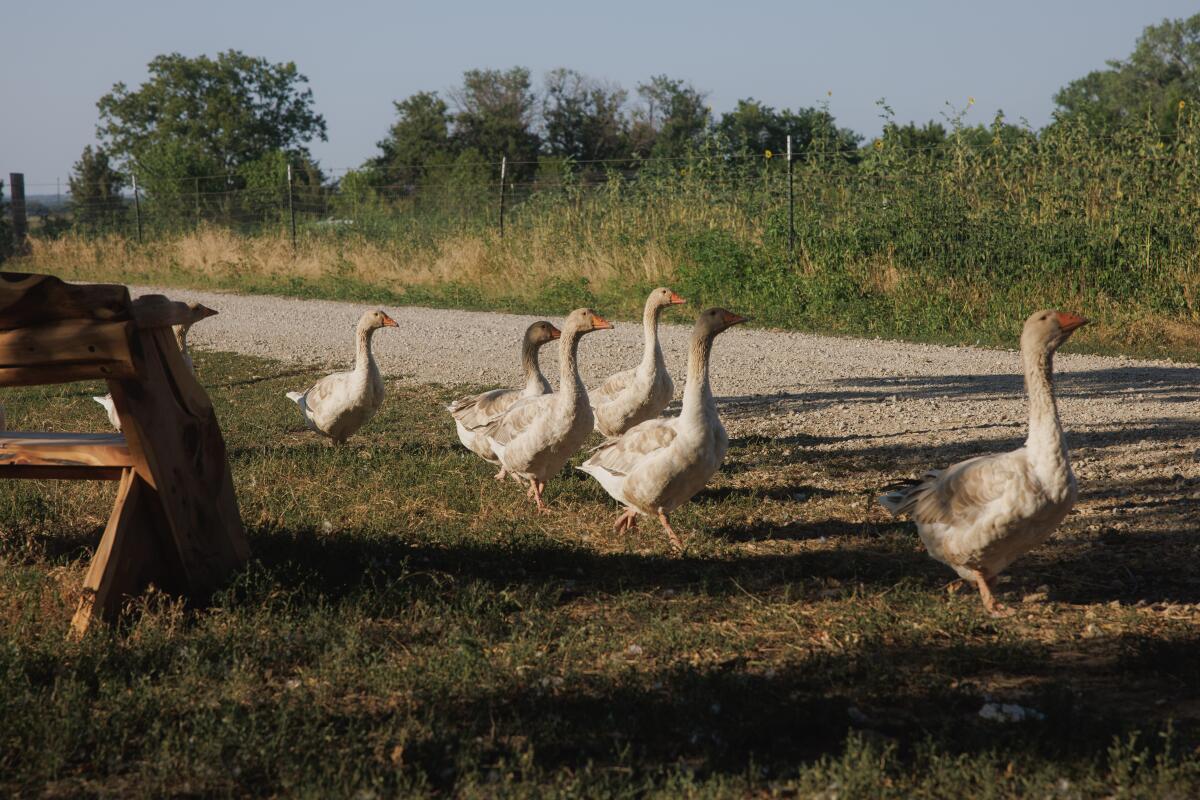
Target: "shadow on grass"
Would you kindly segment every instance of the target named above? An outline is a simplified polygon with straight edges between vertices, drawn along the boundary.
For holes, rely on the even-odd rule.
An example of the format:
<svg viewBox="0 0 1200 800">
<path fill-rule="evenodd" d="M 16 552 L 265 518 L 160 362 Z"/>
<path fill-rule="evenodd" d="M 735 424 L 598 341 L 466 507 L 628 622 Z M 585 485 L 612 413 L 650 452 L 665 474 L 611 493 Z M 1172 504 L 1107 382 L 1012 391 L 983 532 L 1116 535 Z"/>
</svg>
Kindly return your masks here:
<svg viewBox="0 0 1200 800">
<path fill-rule="evenodd" d="M 926 574 L 936 584 L 930 559 L 909 546 L 889 547 L 886 541 L 834 551 L 815 551 L 783 555 L 760 555 L 731 558 L 703 558 L 684 556 L 598 553 L 589 548 L 560 546 L 544 540 L 488 544 L 410 544 L 398 537 L 343 532 L 334 537 L 310 529 L 252 532 L 252 548 L 256 557 L 281 584 L 312 596 L 313 601 L 348 597 L 375 590 L 378 580 L 414 574 L 448 577 L 455 582 L 480 582 L 499 589 L 518 585 L 554 589 L 569 585 L 573 596 L 601 596 L 629 591 L 683 590 L 718 596 L 770 590 L 784 585 L 813 586 L 826 579 L 863 584 L 881 591 L 907 576 Z"/>
<path fill-rule="evenodd" d="M 1168 722 L 1155 693 L 1174 683 L 1169 660 L 1200 655 L 1200 642 L 1189 640 L 1171 643 L 1131 640 L 1116 645 L 1131 654 L 1124 662 L 1150 678 L 1138 687 L 1113 683 L 1112 662 L 1058 664 L 1046 649 L 1030 643 L 964 642 L 933 646 L 872 640 L 840 653 L 815 652 L 768 670 L 756 669 L 740 658 L 700 667 L 677 663 L 647 672 L 633 669 L 613 677 L 568 676 L 561 681 L 512 682 L 492 690 L 472 692 L 432 711 L 445 731 L 413 754 L 422 765 L 437 771 L 458 742 L 475 741 L 482 763 L 519 762 L 524 754 L 537 769 L 578 768 L 588 762 L 648 777 L 682 767 L 703 779 L 717 775 L 743 775 L 752 766 L 771 778 L 792 776 L 802 764 L 824 756 L 839 757 L 848 733 L 895 745 L 900 761 L 913 763 L 931 749 L 947 755 L 994 755 L 1000 764 L 1054 761 L 1064 770 L 1093 763 L 1115 739 L 1140 730 L 1147 741 Z M 1018 703 L 1041 716 L 1022 723 L 996 722 L 979 716 L 984 703 Z M 1194 714 L 1175 719 L 1175 745 L 1187 748 L 1198 740 Z M 995 696 L 979 687 L 997 672 L 1019 687 Z"/>
</svg>

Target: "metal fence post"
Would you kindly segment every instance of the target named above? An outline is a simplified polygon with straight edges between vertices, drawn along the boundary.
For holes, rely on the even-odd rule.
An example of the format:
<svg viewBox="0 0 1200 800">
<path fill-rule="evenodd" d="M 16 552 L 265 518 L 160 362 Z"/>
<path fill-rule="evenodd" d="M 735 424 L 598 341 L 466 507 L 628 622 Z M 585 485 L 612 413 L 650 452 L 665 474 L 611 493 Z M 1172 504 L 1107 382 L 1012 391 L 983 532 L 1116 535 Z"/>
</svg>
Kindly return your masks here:
<svg viewBox="0 0 1200 800">
<path fill-rule="evenodd" d="M 500 176 L 500 191 L 499 214 L 499 235 L 503 239 L 504 231 L 505 192 L 506 164 L 506 156 L 502 156 Z"/>
<path fill-rule="evenodd" d="M 26 203 L 24 188 L 24 173 L 10 173 L 9 177 L 10 181 L 9 186 L 11 202 L 10 209 L 13 231 L 13 243 L 17 252 L 24 252 L 26 243 L 27 229 Z"/>
<path fill-rule="evenodd" d="M 136 177 L 136 173 L 131 173 L 131 179 L 135 210 L 135 214 L 137 234 L 137 240 L 140 245 L 143 241 L 143 226 L 140 208 L 139 190 Z"/>
<path fill-rule="evenodd" d="M 287 166 L 287 186 L 288 208 L 290 220 L 290 227 L 291 241 L 293 252 L 296 248 L 296 228 L 295 213 L 293 195 L 293 173 L 292 166 L 289 162 Z"/>
<path fill-rule="evenodd" d="M 789 133 L 787 137 L 786 155 L 787 159 L 788 189 L 789 219 L 789 234 L 788 239 L 789 255 L 794 257 L 795 243 L 794 210 L 793 154 L 792 149 L 792 137 Z"/>
</svg>

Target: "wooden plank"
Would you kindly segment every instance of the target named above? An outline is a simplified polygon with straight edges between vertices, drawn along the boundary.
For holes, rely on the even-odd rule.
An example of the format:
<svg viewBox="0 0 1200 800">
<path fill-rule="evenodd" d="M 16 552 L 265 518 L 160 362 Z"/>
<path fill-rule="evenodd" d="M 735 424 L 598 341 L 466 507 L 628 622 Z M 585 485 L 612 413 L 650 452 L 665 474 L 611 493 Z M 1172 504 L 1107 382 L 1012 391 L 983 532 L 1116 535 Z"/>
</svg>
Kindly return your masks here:
<svg viewBox="0 0 1200 800">
<path fill-rule="evenodd" d="M 53 433 L 1 432 L 0 437 L 0 468 L 10 465 L 64 467 L 109 467 L 128 468 L 135 465 L 124 436 L 118 433 L 87 434 L 83 433 Z"/>
<path fill-rule="evenodd" d="M 130 295 L 126 286 L 107 284 L 69 284 L 54 276 L 46 275 L 0 271 L 0 330 L 45 324 L 52 321 L 67 319 L 89 319 L 105 321 L 128 320 L 132 318 Z"/>
<path fill-rule="evenodd" d="M 132 312 L 136 325 L 140 328 L 170 327 L 174 325 L 189 324 L 197 321 L 195 312 L 186 303 L 168 300 L 164 295 L 153 294 L 141 296 L 132 302 Z"/>
<path fill-rule="evenodd" d="M 169 591 L 181 590 L 176 566 L 160 547 L 157 532 L 165 526 L 158 495 L 132 470 L 125 470 L 114 508 L 98 547 L 92 558 L 82 589 L 79 603 L 71 624 L 72 635 L 80 638 L 97 618 L 115 618 L 125 600 L 140 593 L 152 582 Z"/>
<path fill-rule="evenodd" d="M 75 364 L 41 367 L 0 367 L 0 387 L 44 385 L 89 380 L 102 380 L 123 378 L 131 379 L 136 377 L 135 366 L 120 362 L 96 362 L 98 363 Z"/>
<path fill-rule="evenodd" d="M 0 479 L 61 480 L 93 480 L 118 481 L 128 469 L 119 467 L 109 467 L 89 466 L 83 467 L 36 465 L 0 465 Z"/>
<path fill-rule="evenodd" d="M 96 363 L 120 363 L 132 366 L 130 343 L 134 325 L 130 322 L 99 322 L 92 320 L 62 320 L 47 324 L 0 331 L 0 368 L 25 367 L 52 367 Z"/>
<path fill-rule="evenodd" d="M 249 556 L 223 440 L 211 403 L 193 376 L 182 364 L 182 357 L 170 331 L 164 327 L 137 331 L 133 351 L 138 378 L 109 380 L 109 385 L 138 474 L 159 494 L 165 523 L 160 538 L 160 547 L 172 557 L 190 596 L 201 602 L 222 585 L 232 571 L 245 563 Z"/>
</svg>

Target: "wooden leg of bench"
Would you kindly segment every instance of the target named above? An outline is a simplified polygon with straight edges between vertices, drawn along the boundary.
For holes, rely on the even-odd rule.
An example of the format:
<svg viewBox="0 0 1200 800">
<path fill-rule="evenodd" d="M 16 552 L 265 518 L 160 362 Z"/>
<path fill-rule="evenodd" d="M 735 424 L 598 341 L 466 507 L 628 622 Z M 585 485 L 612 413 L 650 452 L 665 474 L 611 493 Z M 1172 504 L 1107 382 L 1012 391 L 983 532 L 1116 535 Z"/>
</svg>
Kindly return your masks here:
<svg viewBox="0 0 1200 800">
<path fill-rule="evenodd" d="M 165 525 L 157 493 L 132 469 L 126 469 L 121 480 L 115 505 L 99 545 L 92 559 L 84 583 L 80 602 L 72 621 L 72 635 L 82 636 L 94 619 L 115 619 L 123 600 L 142 591 L 148 583 L 164 575 L 165 566 L 156 538 Z"/>
</svg>

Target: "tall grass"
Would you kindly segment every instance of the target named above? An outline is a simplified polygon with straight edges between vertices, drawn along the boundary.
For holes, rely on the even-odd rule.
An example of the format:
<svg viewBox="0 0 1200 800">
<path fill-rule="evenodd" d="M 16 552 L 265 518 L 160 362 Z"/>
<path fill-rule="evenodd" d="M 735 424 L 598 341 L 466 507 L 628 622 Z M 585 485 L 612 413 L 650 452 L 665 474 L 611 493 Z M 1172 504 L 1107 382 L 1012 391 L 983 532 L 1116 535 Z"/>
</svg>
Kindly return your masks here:
<svg viewBox="0 0 1200 800">
<path fill-rule="evenodd" d="M 614 172 L 590 185 L 568 169 L 522 193 L 499 236 L 494 210 L 469 191 L 458 209 L 412 197 L 388 200 L 361 181 L 347 181 L 329 213 L 351 224 L 304 221 L 295 251 L 282 224 L 249 236 L 202 224 L 134 245 L 126 234 L 37 240 L 23 267 L 84 278 L 158 282 L 390 301 L 560 312 L 585 302 L 633 314 L 645 289 L 663 281 L 701 303 L 719 302 L 740 308 L 768 324 L 859 334 L 990 343 L 1009 342 L 1020 321 L 1038 306 L 1078 309 L 1096 320 L 1082 344 L 1194 357 L 1200 344 L 1197 235 L 1200 220 L 1200 116 L 1182 107 L 1177 131 L 1165 139 L 1150 125 L 1104 134 L 1063 122 L 1037 133 L 996 122 L 989 138 L 959 125 L 945 147 L 905 150 L 890 131 L 867 147 L 856 164 L 816 150 L 794 166 L 796 248 L 788 249 L 787 167 L 781 158 L 727 158 L 715 147 L 683 160 L 649 163 L 634 175 Z"/>
</svg>

